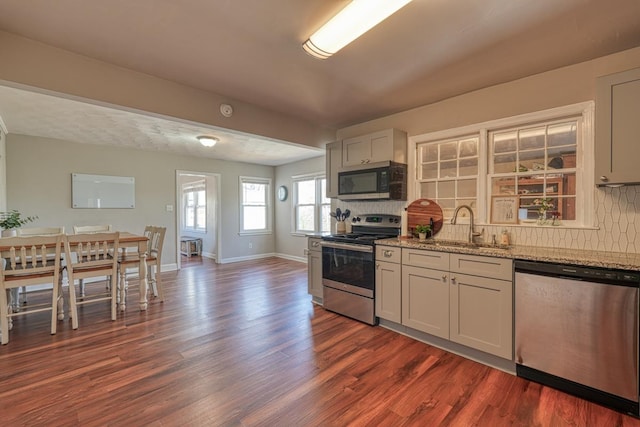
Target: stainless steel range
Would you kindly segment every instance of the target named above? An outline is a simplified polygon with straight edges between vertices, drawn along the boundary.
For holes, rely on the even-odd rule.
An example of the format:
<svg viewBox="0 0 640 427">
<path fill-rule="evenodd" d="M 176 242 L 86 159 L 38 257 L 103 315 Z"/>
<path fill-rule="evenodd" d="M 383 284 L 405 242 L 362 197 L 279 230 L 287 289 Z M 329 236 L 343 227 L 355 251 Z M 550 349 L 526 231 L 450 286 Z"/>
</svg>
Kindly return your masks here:
<svg viewBox="0 0 640 427">
<path fill-rule="evenodd" d="M 400 229 L 400 217 L 395 215 L 377 214 L 370 214 L 352 218 L 352 232 L 347 234 L 335 234 L 322 237 L 322 250 L 323 304 L 325 309 L 335 312 L 371 325 L 375 325 L 379 322 L 375 314 L 375 259 L 374 240 L 398 236 Z"/>
</svg>

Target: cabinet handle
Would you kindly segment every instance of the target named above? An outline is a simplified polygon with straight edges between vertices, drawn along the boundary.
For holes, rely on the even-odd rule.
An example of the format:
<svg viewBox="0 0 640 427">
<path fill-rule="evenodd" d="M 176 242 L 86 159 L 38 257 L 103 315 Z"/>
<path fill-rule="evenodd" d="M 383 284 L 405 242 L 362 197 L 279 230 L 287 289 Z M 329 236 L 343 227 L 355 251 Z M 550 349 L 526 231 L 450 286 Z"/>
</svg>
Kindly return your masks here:
<svg viewBox="0 0 640 427">
<path fill-rule="evenodd" d="M 451 284 L 456 285 L 456 277 L 452 277 L 451 280 Z"/>
<path fill-rule="evenodd" d="M 447 275 L 442 275 L 442 281 L 445 282 L 446 282 L 447 278 Z"/>
<path fill-rule="evenodd" d="M 379 269 L 380 268 L 380 264 L 378 263 L 376 263 L 376 269 Z"/>
<path fill-rule="evenodd" d="M 608 181 L 608 177 L 606 176 L 600 176 L 600 180 L 604 182 L 607 182 Z"/>
<path fill-rule="evenodd" d="M 390 258 L 393 254 L 393 252 L 389 250 L 384 250 L 383 252 L 383 256 L 388 258 L 389 256 Z"/>
<path fill-rule="evenodd" d="M 321 244 L 317 241 L 313 241 L 315 242 L 312 242 L 312 246 L 315 247 L 317 247 Z"/>
</svg>

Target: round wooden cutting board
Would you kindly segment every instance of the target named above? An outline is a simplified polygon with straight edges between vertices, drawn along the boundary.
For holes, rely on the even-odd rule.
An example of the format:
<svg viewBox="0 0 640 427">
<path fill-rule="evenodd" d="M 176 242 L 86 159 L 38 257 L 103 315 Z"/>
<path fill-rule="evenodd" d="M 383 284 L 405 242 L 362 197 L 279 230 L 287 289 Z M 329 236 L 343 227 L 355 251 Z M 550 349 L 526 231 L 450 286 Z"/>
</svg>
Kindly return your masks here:
<svg viewBox="0 0 640 427">
<path fill-rule="evenodd" d="M 428 199 L 418 199 L 411 203 L 407 208 L 408 230 L 411 235 L 415 235 L 418 234 L 414 232 L 415 226 L 420 224 L 425 225 L 429 225 L 432 218 L 433 221 L 433 228 L 431 236 L 433 237 L 439 232 L 443 225 L 443 213 L 441 208 L 435 201 Z"/>
</svg>

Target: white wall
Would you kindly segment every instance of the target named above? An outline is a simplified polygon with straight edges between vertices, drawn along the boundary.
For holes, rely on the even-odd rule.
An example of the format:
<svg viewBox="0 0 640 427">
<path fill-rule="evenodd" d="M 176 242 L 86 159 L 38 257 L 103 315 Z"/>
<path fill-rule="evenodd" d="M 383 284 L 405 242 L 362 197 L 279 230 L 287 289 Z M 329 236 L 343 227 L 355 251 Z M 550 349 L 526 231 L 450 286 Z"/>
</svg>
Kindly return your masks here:
<svg viewBox="0 0 640 427">
<path fill-rule="evenodd" d="M 282 202 L 274 199 L 275 206 L 276 250 L 277 253 L 287 257 L 299 259 L 307 259 L 304 250 L 307 246 L 306 236 L 292 234 L 293 224 L 293 198 L 292 177 L 294 176 L 315 173 L 324 173 L 325 169 L 325 157 L 322 156 L 310 159 L 276 167 L 274 191 L 281 185 L 285 185 L 289 190 L 289 196 L 286 201 Z"/>
<path fill-rule="evenodd" d="M 7 138 L 7 200 L 9 209 L 18 209 L 25 215 L 36 215 L 40 217 L 33 226 L 64 226 L 70 230 L 74 224 L 111 223 L 116 230 L 142 232 L 145 225 L 157 225 L 167 227 L 162 261 L 164 265 L 176 263 L 176 212 L 166 212 L 166 205 L 176 205 L 176 170 L 202 171 L 221 174 L 221 188 L 220 201 L 222 205 L 220 237 L 223 248 L 219 256 L 221 262 L 247 257 L 273 253 L 275 249 L 275 235 L 239 236 L 239 174 L 273 179 L 274 167 L 176 155 L 157 151 L 144 151 L 87 144 L 81 144 L 51 139 L 10 134 Z M 134 176 L 136 184 L 136 209 L 71 209 L 71 176 L 73 172 L 120 176 Z M 253 243 L 253 249 L 248 249 L 249 240 Z"/>
</svg>

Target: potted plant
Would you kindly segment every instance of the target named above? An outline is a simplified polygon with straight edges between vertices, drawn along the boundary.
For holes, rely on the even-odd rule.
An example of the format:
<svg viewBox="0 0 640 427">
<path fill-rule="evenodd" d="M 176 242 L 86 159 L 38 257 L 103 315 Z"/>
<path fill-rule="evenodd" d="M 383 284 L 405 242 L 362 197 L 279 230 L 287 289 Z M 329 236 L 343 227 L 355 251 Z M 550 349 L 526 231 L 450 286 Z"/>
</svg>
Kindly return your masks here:
<svg viewBox="0 0 640 427">
<path fill-rule="evenodd" d="M 35 221 L 39 217 L 35 216 L 21 217 L 21 213 L 15 209 L 10 211 L 0 213 L 0 228 L 2 228 L 2 237 L 7 237 L 15 235 L 15 229 L 20 227 L 25 224 Z"/>
<path fill-rule="evenodd" d="M 430 225 L 426 225 L 418 224 L 420 225 L 416 225 L 415 230 L 418 234 L 420 240 L 425 240 L 427 236 L 428 233 L 430 233 L 431 229 Z"/>
</svg>

